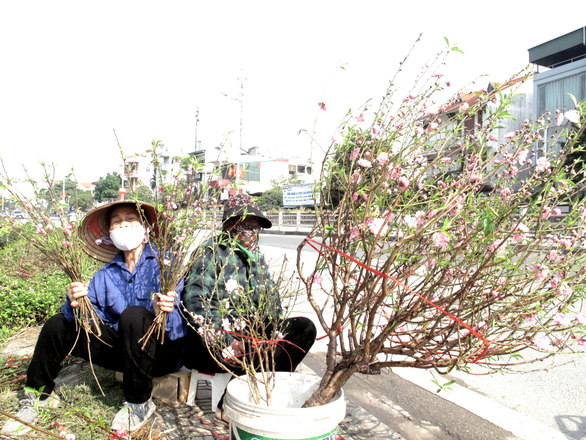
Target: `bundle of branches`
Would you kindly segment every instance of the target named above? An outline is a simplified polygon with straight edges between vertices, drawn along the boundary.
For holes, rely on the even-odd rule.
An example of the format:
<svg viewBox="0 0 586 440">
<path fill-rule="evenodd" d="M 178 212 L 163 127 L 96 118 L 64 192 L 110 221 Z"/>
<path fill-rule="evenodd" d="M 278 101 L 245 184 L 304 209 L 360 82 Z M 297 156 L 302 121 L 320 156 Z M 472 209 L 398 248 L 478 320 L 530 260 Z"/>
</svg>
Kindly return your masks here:
<svg viewBox="0 0 586 440">
<path fill-rule="evenodd" d="M 299 288 L 294 284 L 299 282 L 287 270 L 286 260 L 282 261 L 278 270 L 271 272 L 269 266 L 262 255 L 253 256 L 258 262 L 259 272 L 253 275 L 247 270 L 234 270 L 233 264 L 239 257 L 234 254 L 238 249 L 226 234 L 219 234 L 213 237 L 196 251 L 196 258 L 193 264 L 189 279 L 198 279 L 195 283 L 198 287 L 198 299 L 201 303 L 201 314 L 190 313 L 194 328 L 202 338 L 210 354 L 220 367 L 235 377 L 245 374 L 252 399 L 258 404 L 262 402 L 270 405 L 272 391 L 274 387 L 275 353 L 279 346 L 286 349 L 287 342 L 284 338 L 284 330 L 283 320 L 287 316 L 283 313 L 280 292 L 289 292 L 288 299 L 294 299 Z M 233 341 L 240 341 L 240 352 L 235 351 L 232 345 Z M 220 245 L 224 250 L 218 256 Z"/>
<path fill-rule="evenodd" d="M 193 157 L 184 158 L 181 166 L 170 170 L 160 161 L 159 150 L 162 141 L 152 141 L 153 169 L 153 180 L 155 184 L 155 207 L 157 211 L 156 234 L 152 234 L 150 245 L 154 247 L 160 271 L 161 292 L 165 294 L 182 288 L 184 276 L 189 269 L 195 247 L 211 234 L 215 225 L 215 205 L 213 200 L 205 200 L 209 183 L 197 181 L 197 175 L 203 171 L 205 164 Z M 144 346 L 153 335 L 163 343 L 165 335 L 166 312 L 160 310 L 155 317 L 154 323 L 141 341 Z M 180 307 L 179 301 L 176 307 Z"/>
<path fill-rule="evenodd" d="M 586 283 L 584 216 L 586 212 L 585 200 L 578 196 L 585 183 L 581 163 L 566 164 L 568 155 L 581 156 L 585 147 L 576 141 L 583 134 L 586 105 L 574 102 L 575 108 L 518 123 L 518 128 L 498 137 L 504 122 L 512 118 L 510 111 L 516 89 L 530 78 L 529 74 L 516 75 L 505 84 L 438 105 L 433 99 L 446 85 L 432 65 L 416 81 L 413 92 L 399 98 L 392 82 L 378 110 L 365 109 L 359 116 L 349 115 L 342 127 L 343 138 L 330 146 L 321 175 L 323 194 L 317 210 L 318 225 L 299 249 L 298 262 L 309 300 L 329 338 L 326 369 L 321 385 L 305 405 L 312 406 L 328 402 L 355 371 L 375 371 L 385 367 L 433 368 L 442 374 L 474 364 L 486 367 L 488 372 L 508 370 L 520 364 L 538 361 L 581 345 L 586 315 L 579 309 Z M 308 242 L 321 252 L 310 273 L 301 269 L 301 250 Z M 534 350 L 538 356 L 524 357 L 526 347 Z M 311 239 L 319 233 L 323 238 L 323 244 Z M 562 207 L 569 208 L 562 217 Z"/>
<path fill-rule="evenodd" d="M 93 273 L 95 264 L 83 253 L 83 244 L 75 229 L 74 222 L 69 219 L 69 205 L 65 199 L 65 195 L 58 197 L 56 192 L 55 167 L 51 165 L 41 164 L 43 172 L 41 186 L 34 180 L 25 168 L 26 179 L 30 185 L 32 197 L 25 195 L 21 187 L 16 186 L 13 179 L 7 171 L 4 162 L 0 160 L 3 169 L 0 175 L 0 187 L 8 192 L 16 205 L 24 211 L 25 219 L 17 219 L 7 215 L 2 220 L 4 227 L 19 234 L 38 250 L 50 261 L 56 264 L 69 278 L 73 282 L 87 282 Z M 100 337 L 100 319 L 89 299 L 85 296 L 79 299 L 79 306 L 74 311 L 76 315 L 76 323 L 80 323 L 84 331 L 93 333 Z M 78 214 L 77 208 L 74 214 Z"/>
</svg>

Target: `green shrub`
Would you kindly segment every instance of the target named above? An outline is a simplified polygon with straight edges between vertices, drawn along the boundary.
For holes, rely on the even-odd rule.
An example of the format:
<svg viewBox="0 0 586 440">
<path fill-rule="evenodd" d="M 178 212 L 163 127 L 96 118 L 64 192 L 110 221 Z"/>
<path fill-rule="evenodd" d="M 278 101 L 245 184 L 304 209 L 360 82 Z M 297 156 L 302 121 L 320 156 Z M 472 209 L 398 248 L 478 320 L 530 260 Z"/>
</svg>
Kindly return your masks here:
<svg viewBox="0 0 586 440">
<path fill-rule="evenodd" d="M 283 191 L 282 187 L 277 187 L 266 191 L 259 197 L 256 199 L 258 204 L 261 211 L 266 211 L 277 210 L 283 206 Z"/>
<path fill-rule="evenodd" d="M 56 313 L 64 300 L 65 293 L 69 284 L 68 277 L 59 273 L 49 273 L 45 272 L 36 274 L 31 277 L 23 277 L 4 275 L 0 278 L 0 302 L 3 306 L 0 310 L 0 326 L 16 330 L 25 326 L 44 323 L 48 317 Z"/>
<path fill-rule="evenodd" d="M 57 312 L 64 299 L 69 280 L 57 267 L 49 262 L 32 246 L 16 234 L 3 234 L 0 249 L 0 305 L 0 334 L 6 336 L 25 326 L 44 323 L 48 318 Z"/>
</svg>

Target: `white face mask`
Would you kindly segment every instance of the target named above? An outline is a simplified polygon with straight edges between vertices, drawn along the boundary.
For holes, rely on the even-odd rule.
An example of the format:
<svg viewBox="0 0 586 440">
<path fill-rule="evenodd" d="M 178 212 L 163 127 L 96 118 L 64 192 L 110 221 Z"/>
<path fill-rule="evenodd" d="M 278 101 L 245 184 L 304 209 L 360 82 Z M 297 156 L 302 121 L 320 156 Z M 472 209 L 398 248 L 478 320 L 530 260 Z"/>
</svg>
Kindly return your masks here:
<svg viewBox="0 0 586 440">
<path fill-rule="evenodd" d="M 144 226 L 138 225 L 140 226 L 135 226 L 119 228 L 110 231 L 110 237 L 115 247 L 123 251 L 129 251 L 136 248 L 145 240 L 146 232 Z"/>
</svg>

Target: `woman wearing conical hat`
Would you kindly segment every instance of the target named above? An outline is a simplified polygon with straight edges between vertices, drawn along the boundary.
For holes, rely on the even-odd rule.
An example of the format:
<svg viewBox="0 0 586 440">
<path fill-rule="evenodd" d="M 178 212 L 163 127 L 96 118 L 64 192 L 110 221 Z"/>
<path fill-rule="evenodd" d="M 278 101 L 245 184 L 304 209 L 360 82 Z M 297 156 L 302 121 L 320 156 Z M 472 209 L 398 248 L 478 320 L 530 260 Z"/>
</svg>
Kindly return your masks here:
<svg viewBox="0 0 586 440">
<path fill-rule="evenodd" d="M 153 378 L 176 371 L 180 364 L 186 325 L 177 307 L 180 299 L 177 292 L 160 293 L 160 272 L 155 248 L 149 241 L 149 233 L 158 233 L 155 208 L 150 204 L 133 201 L 118 201 L 94 209 L 84 217 L 78 231 L 84 243 L 84 249 L 91 257 L 106 263 L 93 277 L 89 284 L 75 282 L 71 284 L 60 313 L 50 318 L 42 329 L 27 374 L 26 386 L 42 393 L 37 403 L 35 394 L 26 393 L 16 417 L 34 425 L 38 417 L 37 406 L 54 406 L 59 402 L 53 391 L 56 379 L 66 355 L 71 354 L 89 360 L 90 355 L 93 363 L 112 370 L 123 372 L 124 404 L 112 422 L 112 429 L 134 431 L 142 426 L 156 409 L 151 397 Z M 88 297 L 102 320 L 100 338 L 90 333 L 89 350 L 86 332 L 77 332 L 74 312 L 82 296 Z M 159 309 L 167 312 L 165 344 L 161 344 L 156 338 L 151 338 L 143 349 L 139 341 L 146 333 Z M 9 421 L 2 428 L 2 434 L 21 435 L 31 429 L 16 421 Z"/>
</svg>

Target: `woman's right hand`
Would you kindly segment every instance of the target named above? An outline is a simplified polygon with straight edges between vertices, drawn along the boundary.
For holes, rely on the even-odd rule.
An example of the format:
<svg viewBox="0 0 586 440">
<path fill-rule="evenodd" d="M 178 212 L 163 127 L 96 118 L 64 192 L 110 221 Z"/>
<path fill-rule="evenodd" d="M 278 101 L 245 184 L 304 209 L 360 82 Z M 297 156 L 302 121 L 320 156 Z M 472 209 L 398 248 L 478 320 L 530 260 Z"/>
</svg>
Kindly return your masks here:
<svg viewBox="0 0 586 440">
<path fill-rule="evenodd" d="M 80 282 L 72 282 L 68 290 L 67 291 L 67 295 L 70 301 L 71 308 L 75 308 L 79 307 L 78 299 L 82 297 L 87 296 L 88 292 L 88 285 Z"/>
</svg>

